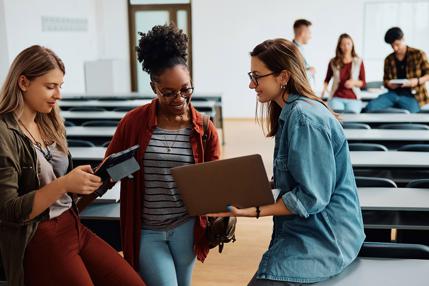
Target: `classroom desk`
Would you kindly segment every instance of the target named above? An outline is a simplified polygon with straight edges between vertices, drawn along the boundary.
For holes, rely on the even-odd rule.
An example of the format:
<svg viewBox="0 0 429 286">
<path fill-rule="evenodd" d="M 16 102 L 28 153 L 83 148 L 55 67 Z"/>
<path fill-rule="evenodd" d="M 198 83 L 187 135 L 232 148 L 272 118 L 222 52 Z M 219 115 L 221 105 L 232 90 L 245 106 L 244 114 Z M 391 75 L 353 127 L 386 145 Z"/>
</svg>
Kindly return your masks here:
<svg viewBox="0 0 429 286">
<path fill-rule="evenodd" d="M 362 210 L 396 211 L 418 211 L 429 212 L 429 189 L 405 188 L 359 188 L 358 190 L 359 198 Z"/>
<path fill-rule="evenodd" d="M 123 118 L 126 114 L 128 112 L 118 111 L 61 111 L 61 116 L 66 120 L 73 122 L 81 122 L 89 120 L 119 120 Z M 212 116 L 216 116 L 214 114 L 214 110 L 211 112 L 203 112 L 201 113 L 209 115 L 213 120 Z"/>
<path fill-rule="evenodd" d="M 339 275 L 328 280 L 313 285 L 320 286 L 378 286 L 382 285 L 391 286 L 401 286 L 405 285 L 422 286 L 428 285 L 428 280 L 429 260 L 407 259 L 377 258 L 361 258 L 359 257 Z"/>
<path fill-rule="evenodd" d="M 128 100 L 125 99 L 120 101 L 111 100 L 113 101 L 105 100 L 72 100 L 74 101 L 60 100 L 59 105 L 62 110 L 67 110 L 68 108 L 75 107 L 89 106 L 92 107 L 102 107 L 108 109 L 119 107 L 136 107 L 141 106 L 147 104 L 151 102 L 151 100 L 144 99 L 140 99 Z M 215 101 L 196 101 L 192 102 L 193 106 L 198 110 L 206 111 L 210 111 L 215 108 L 216 103 Z"/>
<path fill-rule="evenodd" d="M 68 126 L 70 127 L 66 127 L 66 131 L 67 137 L 78 137 L 80 138 L 93 137 L 112 138 L 115 132 L 116 128 L 117 127 L 106 127 L 102 126 L 98 127 L 94 126 Z"/>
<path fill-rule="evenodd" d="M 389 149 L 396 149 L 403 145 L 408 144 L 429 144 L 429 130 L 407 130 L 385 129 L 371 129 L 367 130 L 361 129 L 343 129 L 348 142 L 351 143 L 376 143 L 381 144 L 385 146 Z"/>
<path fill-rule="evenodd" d="M 384 90 L 376 89 L 377 90 L 365 91 L 366 90 L 361 91 L 361 100 L 365 102 L 368 101 L 372 100 L 376 98 L 381 94 L 387 91 L 388 90 Z M 330 94 L 326 93 L 325 94 L 323 97 L 324 100 L 328 100 Z M 317 93 L 320 94 L 321 94 L 321 92 Z"/>
<path fill-rule="evenodd" d="M 429 153 L 425 152 L 406 152 L 390 151 L 386 152 L 382 151 L 351 151 L 350 153 L 353 167 L 360 168 L 358 167 L 371 168 L 406 168 L 429 169 Z M 103 158 L 106 147 L 71 147 L 70 150 L 74 160 L 93 160 L 98 161 Z"/>
<path fill-rule="evenodd" d="M 390 169 L 394 168 L 409 169 L 429 169 L 429 152 L 410 152 L 388 151 L 389 152 L 381 151 L 350 151 L 352 164 L 354 168 L 379 168 Z"/>
<path fill-rule="evenodd" d="M 340 120 L 344 122 L 353 122 L 373 124 L 396 123 L 416 123 L 429 124 L 429 114 L 422 113 L 404 114 L 380 113 L 362 113 L 360 114 L 341 114 Z"/>
<path fill-rule="evenodd" d="M 107 148 L 105 147 L 70 147 L 69 150 L 72 156 L 74 162 L 75 161 L 83 161 L 91 163 L 92 162 L 100 162 L 104 157 L 105 152 Z"/>
<path fill-rule="evenodd" d="M 429 142 L 429 130 L 422 130 L 384 129 L 344 129 L 345 136 L 349 142 L 352 141 L 377 142 L 382 141 L 414 142 L 420 142 L 425 143 Z"/>
<path fill-rule="evenodd" d="M 363 213 L 364 225 L 366 229 L 389 229 L 394 228 L 398 229 L 419 230 L 429 230 L 429 220 L 427 219 L 429 214 L 429 189 L 403 188 L 359 188 L 358 191 L 361 208 Z"/>
</svg>

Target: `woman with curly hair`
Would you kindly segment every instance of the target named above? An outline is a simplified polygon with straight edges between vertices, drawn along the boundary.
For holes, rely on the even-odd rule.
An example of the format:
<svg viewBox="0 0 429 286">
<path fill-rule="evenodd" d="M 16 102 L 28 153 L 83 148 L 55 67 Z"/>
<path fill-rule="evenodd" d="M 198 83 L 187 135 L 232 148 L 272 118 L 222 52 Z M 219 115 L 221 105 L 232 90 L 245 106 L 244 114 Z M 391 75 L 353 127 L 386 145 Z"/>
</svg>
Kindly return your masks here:
<svg viewBox="0 0 429 286">
<path fill-rule="evenodd" d="M 195 110 L 191 103 L 193 88 L 187 64 L 187 36 L 173 25 L 154 26 L 147 34 L 140 33 L 141 37 L 137 49 L 138 60 L 142 63 L 143 70 L 149 73 L 151 81 L 150 85 L 157 97 L 150 103 L 132 110 L 121 120 L 106 152 L 106 156 L 137 144 L 141 146 L 137 156 L 141 167 L 140 171 L 131 179 L 121 180 L 121 235 L 125 259 L 139 272 L 145 282 L 150 286 L 190 285 L 195 258 L 203 261 L 208 253 L 208 245 L 205 237 L 206 217 L 190 217 L 178 192 L 170 170 L 174 167 L 219 159 L 220 149 L 216 127 L 209 121 L 205 129 L 203 122 L 203 116 Z M 203 144 L 203 135 L 207 138 Z"/>
</svg>

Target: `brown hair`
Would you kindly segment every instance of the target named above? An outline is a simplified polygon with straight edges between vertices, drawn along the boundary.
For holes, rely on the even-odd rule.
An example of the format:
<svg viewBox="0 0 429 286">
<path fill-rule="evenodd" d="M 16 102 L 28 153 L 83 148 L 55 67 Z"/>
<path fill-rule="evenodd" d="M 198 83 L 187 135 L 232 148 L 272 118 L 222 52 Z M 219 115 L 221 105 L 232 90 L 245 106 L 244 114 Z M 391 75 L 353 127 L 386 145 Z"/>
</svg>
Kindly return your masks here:
<svg viewBox="0 0 429 286">
<path fill-rule="evenodd" d="M 336 54 L 334 58 L 332 60 L 333 65 L 338 68 L 342 68 L 344 65 L 343 61 L 344 57 L 344 55 L 342 51 L 340 46 L 343 39 L 350 39 L 352 43 L 352 49 L 351 54 L 353 58 L 354 58 L 358 56 L 356 52 L 355 51 L 355 47 L 354 42 L 350 35 L 346 33 L 344 33 L 339 36 L 339 37 L 336 48 Z"/>
<path fill-rule="evenodd" d="M 24 104 L 23 93 L 18 83 L 21 76 L 24 76 L 31 81 L 43 75 L 56 68 L 60 69 L 65 75 L 65 68 L 61 59 L 50 49 L 37 45 L 33 45 L 19 53 L 14 60 L 11 65 L 8 73 L 0 91 L 0 114 L 13 113 L 17 118 L 22 112 Z M 60 111 L 58 106 L 55 106 L 50 113 L 46 114 L 42 113 L 37 114 L 35 120 L 39 127 L 43 135 L 47 141 L 57 143 L 59 149 L 67 154 L 68 151 L 64 123 L 59 113 Z"/>
<path fill-rule="evenodd" d="M 250 54 L 252 57 L 256 57 L 264 63 L 270 70 L 276 74 L 280 74 L 283 71 L 287 71 L 290 76 L 289 80 L 284 90 L 282 96 L 284 101 L 287 102 L 287 95 L 292 93 L 318 101 L 323 104 L 328 108 L 325 102 L 315 95 L 314 91 L 312 90 L 308 81 L 304 64 L 304 60 L 296 45 L 285 39 L 279 38 L 277 39 L 267 40 L 256 46 Z M 264 118 L 268 119 L 266 123 L 267 137 L 275 136 L 278 129 L 278 119 L 281 112 L 281 108 L 275 101 L 271 101 L 268 103 L 261 105 L 261 112 Z M 258 113 L 257 115 L 257 121 L 259 121 Z"/>
<path fill-rule="evenodd" d="M 305 19 L 299 19 L 295 21 L 293 27 L 294 33 L 296 33 L 298 29 L 302 27 L 303 26 L 308 27 L 312 25 L 313 24 L 309 21 Z"/>
</svg>

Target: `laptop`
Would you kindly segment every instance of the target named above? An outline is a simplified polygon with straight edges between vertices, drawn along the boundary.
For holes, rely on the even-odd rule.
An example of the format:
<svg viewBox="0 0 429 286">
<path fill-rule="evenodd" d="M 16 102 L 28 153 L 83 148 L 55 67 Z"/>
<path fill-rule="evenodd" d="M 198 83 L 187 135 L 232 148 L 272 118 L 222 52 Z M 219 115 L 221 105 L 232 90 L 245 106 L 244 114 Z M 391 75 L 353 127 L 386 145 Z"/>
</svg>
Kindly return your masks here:
<svg viewBox="0 0 429 286">
<path fill-rule="evenodd" d="M 209 213 L 226 212 L 226 205 L 231 205 L 241 208 L 260 206 L 274 203 L 274 199 L 261 156 L 259 154 L 251 155 L 234 158 L 172 168 L 171 171 L 178 190 L 190 215 L 201 215 Z"/>
</svg>

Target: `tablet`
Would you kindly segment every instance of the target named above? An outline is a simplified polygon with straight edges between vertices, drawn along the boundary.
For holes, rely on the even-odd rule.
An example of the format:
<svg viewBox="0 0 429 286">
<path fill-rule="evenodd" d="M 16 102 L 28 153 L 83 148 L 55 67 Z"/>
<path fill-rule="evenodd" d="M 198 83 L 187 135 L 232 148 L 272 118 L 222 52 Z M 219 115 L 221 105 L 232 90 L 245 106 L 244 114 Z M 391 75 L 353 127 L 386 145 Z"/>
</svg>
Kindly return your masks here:
<svg viewBox="0 0 429 286">
<path fill-rule="evenodd" d="M 234 158 L 172 168 L 171 172 L 176 184 L 179 193 L 190 215 L 200 215 L 209 213 L 226 212 L 226 205 L 231 205 L 241 208 L 253 207 L 271 204 L 275 202 L 269 181 L 260 154 L 256 154 Z"/>
<path fill-rule="evenodd" d="M 388 82 L 391 84 L 393 84 L 402 85 L 409 82 L 409 80 L 407 79 L 393 79 Z"/>
<path fill-rule="evenodd" d="M 94 170 L 94 174 L 101 177 L 102 181 L 108 181 L 110 178 L 114 181 L 118 181 L 125 177 L 129 176 L 136 171 L 140 169 L 140 167 L 138 163 L 134 157 L 136 152 L 140 147 L 138 144 L 117 153 L 114 153 L 105 158 Z"/>
</svg>

